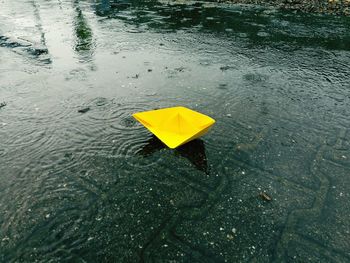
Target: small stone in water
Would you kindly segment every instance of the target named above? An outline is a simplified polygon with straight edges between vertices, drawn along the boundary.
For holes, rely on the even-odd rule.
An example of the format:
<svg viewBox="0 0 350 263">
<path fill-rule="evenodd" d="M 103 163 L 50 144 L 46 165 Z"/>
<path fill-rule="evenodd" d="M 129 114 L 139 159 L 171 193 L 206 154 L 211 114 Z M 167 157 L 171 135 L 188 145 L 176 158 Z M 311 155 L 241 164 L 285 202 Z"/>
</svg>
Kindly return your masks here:
<svg viewBox="0 0 350 263">
<path fill-rule="evenodd" d="M 90 109 L 90 107 L 84 107 L 86 108 L 79 109 L 78 112 L 81 113 L 85 113 L 89 111 Z"/>
<path fill-rule="evenodd" d="M 46 216 L 44 217 L 49 218 L 50 216 L 50 214 L 46 214 Z"/>
<path fill-rule="evenodd" d="M 226 65 L 225 66 L 221 66 L 220 69 L 221 71 L 225 71 L 230 69 L 233 67 Z"/>
<path fill-rule="evenodd" d="M 262 192 L 259 194 L 262 199 L 266 201 L 272 201 L 272 199 L 269 195 L 264 192 Z"/>
<path fill-rule="evenodd" d="M 5 102 L 1 102 L 3 103 L 0 103 L 0 108 L 5 107 L 7 104 Z"/>
<path fill-rule="evenodd" d="M 227 239 L 232 240 L 234 239 L 234 236 L 231 234 L 227 234 Z"/>
</svg>

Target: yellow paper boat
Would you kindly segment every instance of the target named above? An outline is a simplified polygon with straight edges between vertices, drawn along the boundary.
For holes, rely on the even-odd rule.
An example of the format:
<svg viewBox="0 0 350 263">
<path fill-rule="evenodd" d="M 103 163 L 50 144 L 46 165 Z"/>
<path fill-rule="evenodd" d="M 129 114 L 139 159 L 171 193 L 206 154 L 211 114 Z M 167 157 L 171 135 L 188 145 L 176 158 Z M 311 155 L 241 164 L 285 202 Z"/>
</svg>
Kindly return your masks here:
<svg viewBox="0 0 350 263">
<path fill-rule="evenodd" d="M 179 106 L 177 107 L 167 108 L 136 113 L 132 116 L 142 124 L 170 148 L 175 148 L 190 141 L 200 137 L 207 133 L 210 128 L 215 122 L 215 120 L 208 116 L 184 107 Z"/>
</svg>

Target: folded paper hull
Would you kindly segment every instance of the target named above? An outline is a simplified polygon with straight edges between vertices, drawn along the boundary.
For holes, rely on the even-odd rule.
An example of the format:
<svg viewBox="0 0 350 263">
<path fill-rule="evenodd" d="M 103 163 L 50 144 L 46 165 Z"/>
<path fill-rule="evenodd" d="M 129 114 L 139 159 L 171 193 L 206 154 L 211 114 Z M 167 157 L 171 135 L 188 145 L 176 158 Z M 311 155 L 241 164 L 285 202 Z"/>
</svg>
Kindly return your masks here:
<svg viewBox="0 0 350 263">
<path fill-rule="evenodd" d="M 174 107 L 170 108 L 167 108 L 149 111 L 141 112 L 133 114 L 133 117 L 142 124 L 170 148 L 175 148 L 190 141 L 198 138 L 206 134 L 215 122 L 215 120 L 208 116 L 184 107 Z"/>
</svg>

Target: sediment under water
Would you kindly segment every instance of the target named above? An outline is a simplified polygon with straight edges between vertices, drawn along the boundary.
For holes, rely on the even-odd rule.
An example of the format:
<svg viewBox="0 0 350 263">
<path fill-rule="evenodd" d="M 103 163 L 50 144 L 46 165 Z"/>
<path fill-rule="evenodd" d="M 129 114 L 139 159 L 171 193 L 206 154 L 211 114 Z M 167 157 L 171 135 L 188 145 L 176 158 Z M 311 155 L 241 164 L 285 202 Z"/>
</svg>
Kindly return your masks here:
<svg viewBox="0 0 350 263">
<path fill-rule="evenodd" d="M 350 18 L 289 13 L 263 8 L 199 3 L 173 4 L 162 2 L 61 1 L 0 1 L 0 103 L 5 102 L 0 109 L 0 262 L 262 262 L 350 262 L 349 186 L 350 158 Z M 134 112 L 182 104 L 217 119 L 215 126 L 205 137 L 174 150 L 168 149 L 130 116 Z"/>
</svg>

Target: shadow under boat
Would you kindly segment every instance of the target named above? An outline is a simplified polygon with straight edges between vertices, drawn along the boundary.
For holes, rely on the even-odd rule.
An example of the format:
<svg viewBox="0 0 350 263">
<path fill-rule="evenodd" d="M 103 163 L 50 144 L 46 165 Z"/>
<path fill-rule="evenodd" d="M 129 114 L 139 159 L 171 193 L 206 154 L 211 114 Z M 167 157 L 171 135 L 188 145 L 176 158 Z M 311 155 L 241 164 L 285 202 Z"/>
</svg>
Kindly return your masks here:
<svg viewBox="0 0 350 263">
<path fill-rule="evenodd" d="M 200 139 L 196 139 L 176 148 L 174 151 L 176 155 L 179 155 L 189 160 L 195 167 L 197 169 L 207 174 L 209 173 L 207 159 L 205 151 L 205 147 L 204 142 Z M 156 136 L 152 135 L 152 137 L 148 140 L 146 145 L 142 147 L 142 149 L 137 153 L 145 157 L 152 155 L 153 153 L 168 147 L 164 143 L 159 140 Z"/>
</svg>

